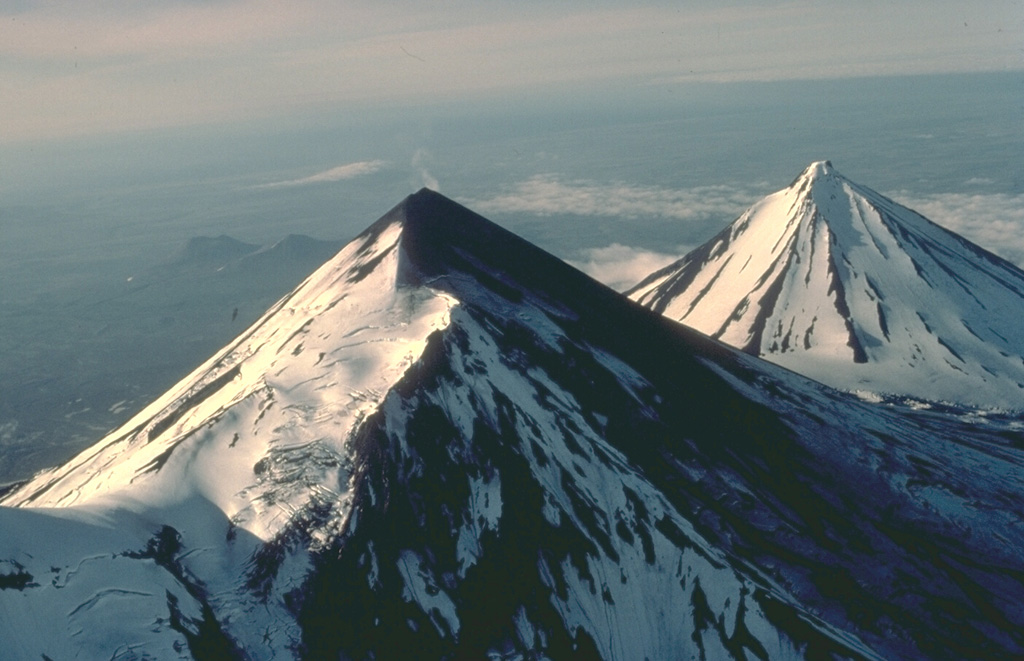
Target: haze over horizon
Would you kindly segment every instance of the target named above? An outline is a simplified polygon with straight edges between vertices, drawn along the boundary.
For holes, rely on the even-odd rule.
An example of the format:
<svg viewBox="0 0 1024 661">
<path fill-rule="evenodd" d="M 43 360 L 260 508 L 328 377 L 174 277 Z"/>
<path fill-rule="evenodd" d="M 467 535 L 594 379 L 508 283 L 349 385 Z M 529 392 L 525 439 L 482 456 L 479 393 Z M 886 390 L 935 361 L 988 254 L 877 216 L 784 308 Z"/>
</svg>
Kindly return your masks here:
<svg viewBox="0 0 1024 661">
<path fill-rule="evenodd" d="M 649 88 L 669 89 L 685 82 L 758 81 L 1021 70 L 1024 9 L 1018 0 L 1000 0 L 967 6 L 958 2 L 777 2 L 688 3 L 685 9 L 663 2 L 581 4 L 570 2 L 517 4 L 448 2 L 440 10 L 411 3 L 336 3 L 308 0 L 288 4 L 154 0 L 146 2 L 43 3 L 27 1 L 7 3 L 0 12 L 0 74 L 6 83 L 3 142 L 276 118 L 460 98 L 469 102 L 505 97 L 551 96 L 597 85 L 614 97 Z"/>
</svg>

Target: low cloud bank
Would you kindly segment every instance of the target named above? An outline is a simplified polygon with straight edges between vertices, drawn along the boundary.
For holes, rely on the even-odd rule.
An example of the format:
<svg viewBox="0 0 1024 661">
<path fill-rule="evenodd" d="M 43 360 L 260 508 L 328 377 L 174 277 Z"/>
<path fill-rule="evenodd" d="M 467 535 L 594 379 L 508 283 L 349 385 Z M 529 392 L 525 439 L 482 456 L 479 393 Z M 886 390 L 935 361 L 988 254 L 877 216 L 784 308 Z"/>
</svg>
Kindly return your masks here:
<svg viewBox="0 0 1024 661">
<path fill-rule="evenodd" d="M 1024 195 L 949 193 L 925 195 L 916 195 L 903 190 L 888 194 L 892 199 L 914 210 L 936 223 L 962 236 L 984 248 L 1020 266 L 1024 266 Z"/>
<path fill-rule="evenodd" d="M 657 217 L 684 220 L 697 220 L 715 216 L 736 217 L 748 206 L 761 197 L 761 193 L 733 186 L 704 186 L 685 189 L 674 189 L 618 183 L 603 184 L 579 180 L 566 182 L 554 175 L 538 175 L 517 184 L 507 192 L 489 198 L 469 202 L 470 206 L 482 213 L 529 213 L 543 216 L 562 214 L 627 218 Z"/>
<path fill-rule="evenodd" d="M 346 180 L 374 173 L 386 167 L 388 163 L 382 160 L 370 160 L 344 164 L 306 177 L 263 184 L 255 187 L 260 189 L 300 186 Z"/>
<path fill-rule="evenodd" d="M 606 285 L 618 291 L 626 290 L 654 271 L 668 265 L 691 249 L 680 245 L 678 254 L 667 254 L 615 243 L 605 247 L 584 250 L 577 259 L 567 260 L 570 264 Z"/>
</svg>

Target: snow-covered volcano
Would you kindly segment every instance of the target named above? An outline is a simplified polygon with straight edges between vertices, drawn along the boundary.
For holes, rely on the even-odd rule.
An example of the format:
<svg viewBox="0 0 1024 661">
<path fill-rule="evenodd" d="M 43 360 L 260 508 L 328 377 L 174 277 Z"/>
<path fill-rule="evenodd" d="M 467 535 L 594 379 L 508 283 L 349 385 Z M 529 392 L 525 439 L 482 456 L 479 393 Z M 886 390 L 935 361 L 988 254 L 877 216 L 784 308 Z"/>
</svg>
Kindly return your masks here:
<svg viewBox="0 0 1024 661">
<path fill-rule="evenodd" d="M 73 460 L 7 493 L 0 508 L 0 639 L 9 658 L 377 658 L 633 659 L 950 658 L 1024 655 L 1024 524 L 1018 502 L 1024 490 L 1024 436 L 1007 421 L 975 424 L 942 414 L 870 406 L 727 347 L 650 312 L 452 201 L 426 189 L 407 199 L 364 232 L 242 335 L 134 419 Z"/>
<path fill-rule="evenodd" d="M 758 202 L 714 238 L 676 262 L 648 276 L 626 294 L 646 306 L 731 345 L 835 387 L 994 407 L 1024 408 L 1024 271 L 889 199 L 840 175 L 828 161 L 811 164 L 790 186 Z"/>
</svg>

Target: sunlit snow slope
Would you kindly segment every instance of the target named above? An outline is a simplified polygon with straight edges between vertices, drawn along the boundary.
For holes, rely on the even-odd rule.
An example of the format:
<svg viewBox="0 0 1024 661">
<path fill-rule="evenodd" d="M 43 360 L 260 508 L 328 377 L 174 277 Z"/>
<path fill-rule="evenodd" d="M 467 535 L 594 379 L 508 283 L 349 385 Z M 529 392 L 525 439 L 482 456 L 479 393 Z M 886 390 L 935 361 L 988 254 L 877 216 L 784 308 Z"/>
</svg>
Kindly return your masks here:
<svg viewBox="0 0 1024 661">
<path fill-rule="evenodd" d="M 261 594 L 254 600 L 253 586 L 262 580 L 259 558 L 287 538 L 300 538 L 306 549 L 288 561 L 298 577 L 307 572 L 307 551 L 329 543 L 349 514 L 349 442 L 354 431 L 423 350 L 428 334 L 447 325 L 451 298 L 426 289 L 396 287 L 402 223 L 390 223 L 352 242 L 231 344 L 123 426 L 63 466 L 41 474 L 5 499 L 5 504 L 46 508 L 78 506 L 89 511 L 138 513 L 155 531 L 164 524 L 190 534 L 189 543 L 203 550 L 193 569 L 218 593 L 212 598 L 252 614 L 235 634 L 244 643 L 259 643 L 269 649 L 298 646 L 300 635 L 285 607 L 282 594 L 298 587 L 298 578 L 279 576 L 280 592 L 268 600 Z M 46 647 L 54 658 L 66 658 L 69 648 L 54 647 L 52 640 Z"/>
<path fill-rule="evenodd" d="M 1024 271 L 883 196 L 843 177 L 826 161 L 812 164 L 787 188 L 760 201 L 709 242 L 643 280 L 626 294 L 648 307 L 736 347 L 835 387 L 994 407 L 1024 408 Z"/>
<path fill-rule="evenodd" d="M 526 242 L 436 193 L 424 189 L 384 216 L 223 351 L 131 421 L 85 453 L 7 494 L 0 509 L 0 637 L 10 658 L 283 658 L 726 659 L 1011 657 L 1024 654 L 1024 526 L 1019 505 L 1024 489 L 1024 436 L 1009 420 L 971 422 L 937 412 L 870 406 L 722 345 L 636 305 Z"/>
</svg>

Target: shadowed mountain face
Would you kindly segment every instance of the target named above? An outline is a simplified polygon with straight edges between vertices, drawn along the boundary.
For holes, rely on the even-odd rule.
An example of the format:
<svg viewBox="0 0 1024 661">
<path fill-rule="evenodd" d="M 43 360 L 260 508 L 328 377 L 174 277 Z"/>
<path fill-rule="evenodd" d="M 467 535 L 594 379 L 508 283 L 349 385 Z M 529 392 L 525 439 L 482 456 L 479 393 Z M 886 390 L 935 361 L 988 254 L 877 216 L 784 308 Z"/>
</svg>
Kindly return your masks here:
<svg viewBox="0 0 1024 661">
<path fill-rule="evenodd" d="M 277 658 L 952 658 L 1024 654 L 1024 561 L 1021 557 L 1022 436 L 994 419 L 980 425 L 946 414 L 870 406 L 742 354 L 642 308 L 452 201 L 425 189 L 406 200 L 363 233 L 244 333 L 126 425 L 82 455 L 8 494 L 0 511 L 0 559 L 7 587 L 0 594 L 0 629 L 24 658 L 63 657 L 78 649 L 74 630 L 86 630 L 96 655 L 111 656 L 129 638 L 136 655 Z"/>
<path fill-rule="evenodd" d="M 1024 333 L 1018 320 L 1024 305 L 1024 271 L 877 193 L 844 178 L 827 162 L 812 163 L 789 187 L 758 202 L 719 235 L 673 264 L 652 274 L 626 294 L 646 306 L 738 348 L 838 388 L 1011 409 L 1024 408 Z"/>
</svg>

